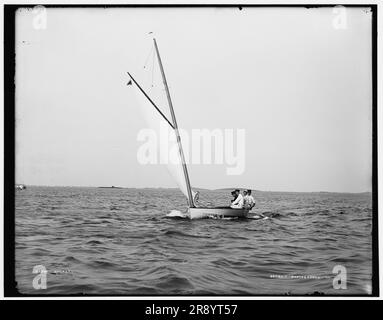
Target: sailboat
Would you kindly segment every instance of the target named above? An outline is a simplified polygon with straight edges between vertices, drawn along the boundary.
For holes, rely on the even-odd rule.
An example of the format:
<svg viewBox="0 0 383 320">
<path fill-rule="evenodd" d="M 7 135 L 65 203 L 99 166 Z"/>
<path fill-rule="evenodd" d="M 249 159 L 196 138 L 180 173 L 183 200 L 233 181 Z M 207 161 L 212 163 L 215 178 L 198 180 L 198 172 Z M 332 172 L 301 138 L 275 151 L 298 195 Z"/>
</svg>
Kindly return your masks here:
<svg viewBox="0 0 383 320">
<path fill-rule="evenodd" d="M 163 82 L 165 89 L 172 122 L 170 121 L 128 71 L 130 79 L 128 85 L 132 86 L 140 103 L 143 112 L 150 127 L 158 133 L 162 126 L 167 126 L 170 130 L 169 140 L 167 141 L 168 145 L 175 144 L 174 146 L 178 151 L 176 153 L 179 161 L 172 162 L 168 162 L 168 168 L 170 173 L 177 183 L 179 188 L 188 200 L 188 215 L 191 219 L 206 218 L 222 218 L 245 217 L 250 210 L 243 208 L 234 209 L 230 207 L 202 207 L 197 205 L 197 198 L 198 192 L 193 192 L 191 185 L 182 145 L 181 139 L 171 97 L 164 70 L 156 39 L 153 39 L 156 54 Z"/>
</svg>

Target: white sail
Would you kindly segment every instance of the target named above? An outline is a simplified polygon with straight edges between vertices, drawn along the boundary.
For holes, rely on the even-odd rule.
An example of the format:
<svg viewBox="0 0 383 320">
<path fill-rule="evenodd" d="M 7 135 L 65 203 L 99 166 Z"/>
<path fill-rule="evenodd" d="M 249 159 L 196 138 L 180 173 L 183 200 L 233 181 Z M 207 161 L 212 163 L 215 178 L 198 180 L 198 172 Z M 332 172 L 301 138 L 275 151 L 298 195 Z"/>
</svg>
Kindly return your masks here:
<svg viewBox="0 0 383 320">
<path fill-rule="evenodd" d="M 153 130 L 157 138 L 157 158 L 164 164 L 166 164 L 168 171 L 177 184 L 182 193 L 188 198 L 188 191 L 187 184 L 183 170 L 177 142 L 175 132 L 171 126 L 158 111 L 140 89 L 133 80 L 132 82 L 132 87 L 135 93 L 136 98 L 139 104 L 139 108 L 146 122 L 149 129 Z M 192 191 L 193 199 L 195 198 L 196 193 Z"/>
</svg>

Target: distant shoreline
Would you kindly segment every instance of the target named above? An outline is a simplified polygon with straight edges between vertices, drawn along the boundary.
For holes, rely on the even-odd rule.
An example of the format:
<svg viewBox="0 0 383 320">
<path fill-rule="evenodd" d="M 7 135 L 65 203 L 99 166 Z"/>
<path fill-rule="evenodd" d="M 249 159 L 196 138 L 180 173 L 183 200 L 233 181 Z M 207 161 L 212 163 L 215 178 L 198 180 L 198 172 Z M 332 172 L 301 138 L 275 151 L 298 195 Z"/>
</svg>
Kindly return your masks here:
<svg viewBox="0 0 383 320">
<path fill-rule="evenodd" d="M 96 188 L 106 188 L 110 189 L 108 188 L 113 189 L 124 189 L 124 187 L 120 187 L 112 186 L 111 187 L 105 186 L 101 186 Z"/>
<path fill-rule="evenodd" d="M 352 192 L 330 191 L 280 191 L 264 190 L 260 190 L 248 188 L 239 187 L 227 188 L 212 189 L 193 187 L 194 190 L 201 191 L 227 191 L 229 192 L 236 189 L 243 190 L 251 189 L 253 192 L 266 193 L 314 193 L 327 194 L 325 193 L 332 194 L 372 194 L 372 191 L 358 192 Z M 30 185 L 24 184 L 28 187 L 46 187 L 51 188 L 49 187 L 60 188 L 87 188 L 110 189 L 127 189 L 150 190 L 157 190 L 161 189 L 172 190 L 180 190 L 176 187 L 130 187 L 108 186 L 58 186 L 36 185 Z"/>
</svg>

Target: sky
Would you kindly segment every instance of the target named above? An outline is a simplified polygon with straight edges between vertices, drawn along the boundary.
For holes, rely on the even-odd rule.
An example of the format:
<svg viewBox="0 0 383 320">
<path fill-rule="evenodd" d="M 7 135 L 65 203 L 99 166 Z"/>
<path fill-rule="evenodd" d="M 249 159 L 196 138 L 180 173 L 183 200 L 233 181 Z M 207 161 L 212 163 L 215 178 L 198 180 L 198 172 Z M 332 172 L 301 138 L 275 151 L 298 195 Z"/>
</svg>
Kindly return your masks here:
<svg viewBox="0 0 383 320">
<path fill-rule="evenodd" d="M 308 191 L 359 192 L 371 191 L 372 150 L 371 13 L 364 8 L 347 8 L 339 26 L 339 14 L 331 8 L 184 8 L 47 8 L 46 25 L 40 23 L 37 11 L 19 9 L 16 19 L 16 182 L 31 185 L 78 186 L 176 187 L 163 164 L 141 165 L 137 159 L 137 152 L 142 144 L 136 136 L 146 126 L 135 97 L 127 83 L 129 70 L 170 118 L 165 92 L 161 86 L 159 69 L 153 57 L 152 36 L 157 38 L 179 126 L 187 132 L 197 129 L 245 129 L 245 169 L 240 175 L 227 175 L 227 164 L 188 164 L 191 186 L 213 189 L 237 186 L 270 191 Z"/>
</svg>

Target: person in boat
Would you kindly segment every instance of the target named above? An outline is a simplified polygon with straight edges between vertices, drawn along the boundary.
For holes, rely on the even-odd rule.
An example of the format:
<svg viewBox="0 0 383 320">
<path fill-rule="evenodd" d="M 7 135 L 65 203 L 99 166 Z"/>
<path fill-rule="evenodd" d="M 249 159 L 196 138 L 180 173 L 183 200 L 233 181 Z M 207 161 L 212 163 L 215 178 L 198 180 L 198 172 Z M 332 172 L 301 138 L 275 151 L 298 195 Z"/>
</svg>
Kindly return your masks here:
<svg viewBox="0 0 383 320">
<path fill-rule="evenodd" d="M 243 193 L 244 204 L 244 208 L 247 208 L 246 200 L 247 194 L 247 190 L 243 190 L 242 194 Z"/>
<path fill-rule="evenodd" d="M 247 191 L 247 194 L 244 200 L 245 204 L 245 209 L 246 207 L 249 211 L 250 210 L 254 207 L 256 203 L 255 200 L 251 194 L 251 190 L 249 188 Z M 263 218 L 268 218 L 262 213 L 259 212 L 255 213 L 254 217 L 257 217 L 258 219 Z"/>
<path fill-rule="evenodd" d="M 244 199 L 241 193 L 240 194 L 240 190 L 236 189 L 235 192 L 237 196 L 235 200 L 232 203 L 230 207 L 234 209 L 242 209 L 244 204 Z"/>
<path fill-rule="evenodd" d="M 255 206 L 255 201 L 252 195 L 251 196 L 251 191 L 250 189 L 248 190 L 244 190 L 244 207 L 250 210 Z"/>
<path fill-rule="evenodd" d="M 231 194 L 233 196 L 233 200 L 232 198 L 231 202 L 232 203 L 236 200 L 237 196 L 237 195 L 235 191 L 232 191 Z"/>
</svg>

